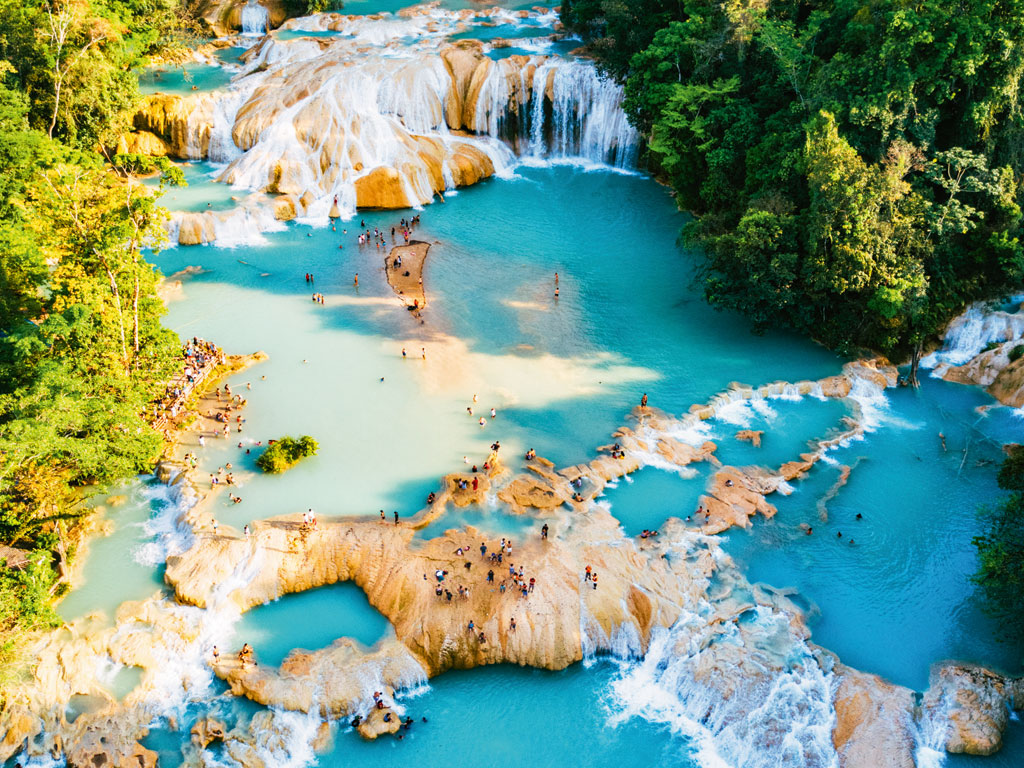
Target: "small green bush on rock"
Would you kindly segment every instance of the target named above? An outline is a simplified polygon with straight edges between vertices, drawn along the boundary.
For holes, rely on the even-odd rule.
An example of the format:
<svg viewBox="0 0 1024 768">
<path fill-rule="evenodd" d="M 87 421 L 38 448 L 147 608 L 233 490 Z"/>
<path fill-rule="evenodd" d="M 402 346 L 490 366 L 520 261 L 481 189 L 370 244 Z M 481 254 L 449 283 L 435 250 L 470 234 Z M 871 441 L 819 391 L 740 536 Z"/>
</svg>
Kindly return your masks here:
<svg viewBox="0 0 1024 768">
<path fill-rule="evenodd" d="M 316 454 L 319 447 L 317 441 L 308 434 L 298 439 L 286 436 L 276 441 L 262 453 L 256 461 L 257 466 L 265 473 L 279 473 L 288 469 L 301 459 Z"/>
</svg>

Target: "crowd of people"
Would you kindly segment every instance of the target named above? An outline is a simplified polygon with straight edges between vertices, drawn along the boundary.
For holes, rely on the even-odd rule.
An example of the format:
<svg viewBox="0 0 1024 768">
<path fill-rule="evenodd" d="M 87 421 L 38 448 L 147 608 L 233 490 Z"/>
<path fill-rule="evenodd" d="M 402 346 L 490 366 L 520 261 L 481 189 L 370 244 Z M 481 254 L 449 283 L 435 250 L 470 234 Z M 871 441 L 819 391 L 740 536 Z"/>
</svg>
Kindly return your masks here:
<svg viewBox="0 0 1024 768">
<path fill-rule="evenodd" d="M 219 365 L 225 362 L 224 352 L 213 343 L 197 337 L 193 337 L 182 345 L 182 364 L 180 373 L 167 384 L 164 394 L 154 406 L 154 427 L 161 428 L 167 426 L 168 421 L 176 418 L 183 410 L 185 404 L 196 388 Z"/>
</svg>

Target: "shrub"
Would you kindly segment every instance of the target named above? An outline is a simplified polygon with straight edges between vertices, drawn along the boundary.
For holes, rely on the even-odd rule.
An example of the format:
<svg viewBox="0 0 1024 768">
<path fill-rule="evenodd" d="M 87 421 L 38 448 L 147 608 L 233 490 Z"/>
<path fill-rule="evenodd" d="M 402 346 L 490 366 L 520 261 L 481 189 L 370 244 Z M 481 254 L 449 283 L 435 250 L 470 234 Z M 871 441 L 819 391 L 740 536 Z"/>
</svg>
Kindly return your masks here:
<svg viewBox="0 0 1024 768">
<path fill-rule="evenodd" d="M 279 473 L 288 469 L 301 459 L 316 454 L 319 446 L 316 440 L 308 434 L 298 439 L 286 436 L 276 441 L 263 452 L 256 461 L 257 466 L 266 473 Z"/>
<path fill-rule="evenodd" d="M 1018 360 L 1022 357 L 1024 357 L 1024 344 L 1018 344 L 1009 351 L 1008 356 L 1010 362 L 1014 362 Z"/>
</svg>

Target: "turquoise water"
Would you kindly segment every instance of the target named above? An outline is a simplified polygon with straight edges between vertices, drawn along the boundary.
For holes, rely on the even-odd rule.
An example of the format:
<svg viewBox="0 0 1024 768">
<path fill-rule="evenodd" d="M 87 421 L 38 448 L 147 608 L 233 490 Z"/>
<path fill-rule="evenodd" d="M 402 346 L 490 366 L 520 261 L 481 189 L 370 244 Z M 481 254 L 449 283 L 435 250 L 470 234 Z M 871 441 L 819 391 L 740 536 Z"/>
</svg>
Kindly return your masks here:
<svg viewBox="0 0 1024 768">
<path fill-rule="evenodd" d="M 704 493 L 709 473 L 706 465 L 692 465 L 698 473 L 696 477 L 685 478 L 676 473 L 650 468 L 645 469 L 623 478 L 615 487 L 609 487 L 598 500 L 609 502 L 611 514 L 620 522 L 627 536 L 638 536 L 644 529 L 658 530 L 669 517 L 684 519 L 696 509 L 699 497 Z"/>
<path fill-rule="evenodd" d="M 236 627 L 238 644 L 247 642 L 254 648 L 257 660 L 264 665 L 279 666 L 292 649 L 299 648 L 311 651 L 327 647 L 340 637 L 348 637 L 370 647 L 387 634 L 390 627 L 390 623 L 370 605 L 364 593 L 352 583 L 347 582 L 323 587 L 296 594 L 285 595 L 277 600 L 246 612 Z"/>
<path fill-rule="evenodd" d="M 418 531 L 416 536 L 424 540 L 441 536 L 448 530 L 464 531 L 467 526 L 471 526 L 492 538 L 504 536 L 520 537 L 531 532 L 536 533 L 544 523 L 540 518 L 528 514 L 518 515 L 506 512 L 504 507 L 496 505 L 491 507 L 472 504 L 465 507 L 456 507 L 452 504 L 443 515 Z M 479 542 L 469 542 L 473 547 L 478 546 Z"/>
<path fill-rule="evenodd" d="M 634 717 L 614 727 L 607 724 L 614 707 L 607 699 L 607 687 L 616 670 L 613 664 L 600 664 L 588 670 L 578 665 L 557 673 L 507 666 L 448 672 L 431 682 L 430 692 L 406 702 L 408 713 L 417 720 L 401 741 L 391 737 L 380 742 L 365 742 L 352 732 L 337 733 L 335 748 L 319 760 L 322 766 L 367 765 L 385 767 L 404 765 L 449 766 L 475 762 L 490 765 L 521 763 L 539 768 L 558 768 L 568 765 L 614 768 L 625 765 L 692 765 L 683 746 L 665 730 Z"/>
<path fill-rule="evenodd" d="M 219 211 L 233 209 L 245 194 L 231 189 L 228 185 L 211 183 L 212 179 L 218 172 L 217 168 L 206 162 L 190 162 L 177 164 L 185 174 L 186 186 L 166 186 L 161 205 L 173 211 L 198 212 L 208 210 Z M 149 186 L 156 187 L 159 182 L 159 178 L 153 177 L 143 181 Z"/>
<path fill-rule="evenodd" d="M 141 72 L 139 78 L 140 91 L 144 94 L 160 93 L 186 95 L 197 91 L 204 92 L 227 86 L 235 73 L 220 66 L 191 62 L 183 66 L 162 65 L 158 67 L 149 67 Z"/>
<path fill-rule="evenodd" d="M 814 641 L 837 653 L 846 663 L 918 690 L 926 688 L 930 663 L 947 658 L 977 661 L 1020 674 L 1020 650 L 994 641 L 995 625 L 980 612 L 968 578 L 978 566 L 970 539 L 980 528 L 975 512 L 977 504 L 993 499 L 993 468 L 1001 458 L 1001 441 L 1020 431 L 1019 419 L 1002 408 L 980 417 L 973 409 L 991 400 L 978 390 L 929 379 L 918 393 L 904 389 L 890 394 L 891 408 L 881 416 L 881 426 L 864 439 L 829 454 L 835 461 L 853 467 L 848 481 L 825 506 L 827 522 L 823 520 L 817 503 L 839 478 L 838 467 L 818 466 L 788 498 L 774 498 L 780 514 L 746 532 L 730 532 L 728 548 L 746 566 L 750 578 L 780 587 L 793 586 L 821 612 L 812 625 Z M 814 527 L 811 537 L 798 527 L 801 522 Z M 944 432 L 948 449 L 943 452 L 938 432 Z"/>
<path fill-rule="evenodd" d="M 113 492 L 114 500 L 123 499 L 123 503 L 105 504 L 104 520 L 113 527 L 110 535 L 93 537 L 90 541 L 80 576 L 80 586 L 69 593 L 57 606 L 58 615 L 69 621 L 97 612 L 101 613 L 109 620 L 114 619 L 119 605 L 128 600 L 141 600 L 163 589 L 163 569 L 139 560 L 140 550 L 153 538 L 145 523 L 172 503 L 166 487 L 151 477 L 130 482 Z"/>
<path fill-rule="evenodd" d="M 498 38 L 513 39 L 540 37 L 553 34 L 555 29 L 535 24 L 518 25 L 508 24 L 498 24 L 494 26 L 476 26 L 465 31 L 451 35 L 449 40 L 472 39 L 487 41 L 493 40 Z"/>
</svg>

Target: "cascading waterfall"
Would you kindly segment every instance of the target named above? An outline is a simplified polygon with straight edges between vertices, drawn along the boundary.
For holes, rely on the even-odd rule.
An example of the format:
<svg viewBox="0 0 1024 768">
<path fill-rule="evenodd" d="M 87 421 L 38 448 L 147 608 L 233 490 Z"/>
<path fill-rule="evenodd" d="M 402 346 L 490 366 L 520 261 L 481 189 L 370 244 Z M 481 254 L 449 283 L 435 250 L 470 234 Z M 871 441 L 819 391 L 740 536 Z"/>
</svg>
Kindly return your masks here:
<svg viewBox="0 0 1024 768">
<path fill-rule="evenodd" d="M 681 620 L 670 630 L 654 630 L 647 654 L 641 661 L 623 663 L 621 676 L 612 684 L 619 719 L 637 716 L 666 724 L 690 739 L 699 765 L 711 767 L 770 768 L 781 765 L 805 768 L 837 768 L 838 760 L 831 738 L 836 719 L 832 707 L 832 675 L 823 670 L 804 641 L 791 636 L 785 614 L 759 605 L 742 624 L 733 624 L 725 635 L 711 639 L 706 637 L 708 625 L 699 617 Z M 731 644 L 752 646 L 762 658 L 756 666 L 764 673 L 730 681 L 725 670 L 735 668 L 727 650 Z M 722 660 L 715 657 L 725 649 Z"/>
<path fill-rule="evenodd" d="M 535 75 L 533 121 L 529 154 L 534 157 L 565 158 L 579 158 L 595 164 L 605 164 L 620 168 L 630 168 L 635 164 L 639 141 L 639 134 L 629 123 L 622 106 L 622 87 L 600 74 L 590 62 L 558 62 L 552 69 L 550 124 L 540 119 L 545 108 L 542 91 L 546 86 L 548 74 L 541 80 L 541 68 Z"/>
<path fill-rule="evenodd" d="M 248 36 L 254 36 L 267 34 L 269 21 L 269 14 L 267 9 L 255 0 L 249 0 L 242 8 L 241 16 L 242 34 Z"/>
<path fill-rule="evenodd" d="M 947 363 L 951 365 L 960 365 L 967 362 L 983 351 L 989 343 L 999 343 L 1024 337 L 1024 295 L 1013 297 L 1010 303 L 1020 307 L 1014 312 L 1002 310 L 992 310 L 983 303 L 972 304 L 966 311 L 951 322 L 946 331 L 942 348 L 921 359 L 921 366 L 931 368 L 940 363 Z"/>
</svg>

